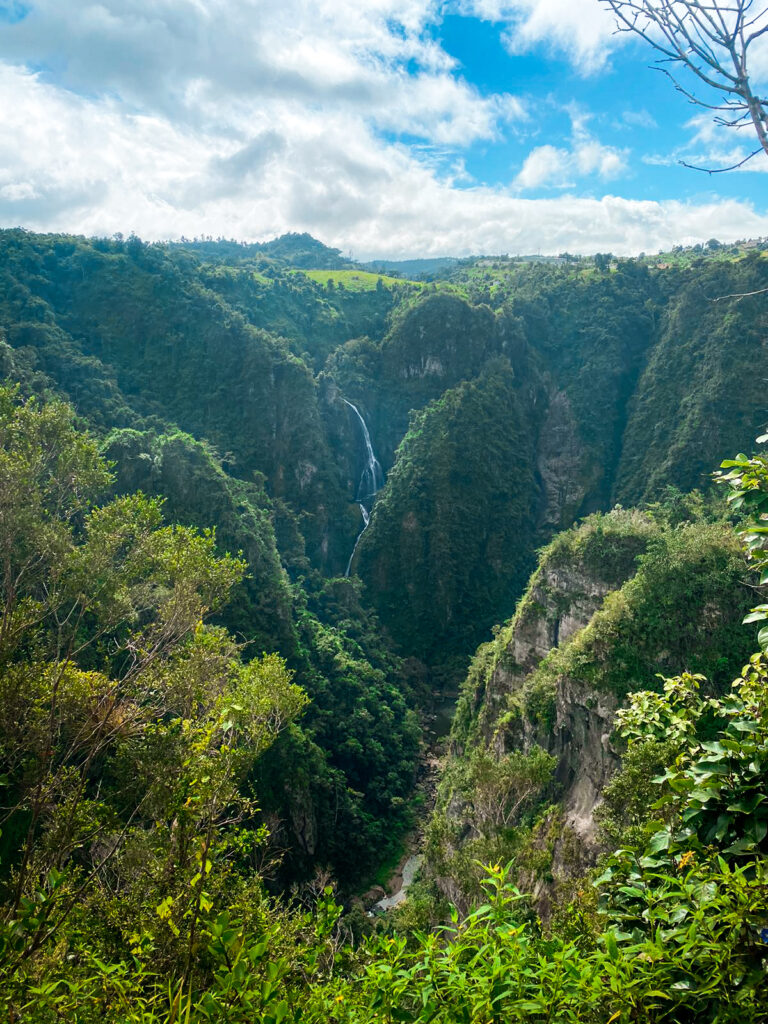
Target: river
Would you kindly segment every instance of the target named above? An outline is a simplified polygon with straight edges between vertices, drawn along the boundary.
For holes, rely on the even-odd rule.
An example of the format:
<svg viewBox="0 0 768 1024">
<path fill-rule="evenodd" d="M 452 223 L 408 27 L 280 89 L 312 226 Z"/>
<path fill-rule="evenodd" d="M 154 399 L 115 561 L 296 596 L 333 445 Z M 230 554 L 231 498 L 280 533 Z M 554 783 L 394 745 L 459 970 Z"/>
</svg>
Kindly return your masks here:
<svg viewBox="0 0 768 1024">
<path fill-rule="evenodd" d="M 373 913 L 383 913 L 401 904 L 406 898 L 408 890 L 418 876 L 423 860 L 422 848 L 424 839 L 423 828 L 430 816 L 434 807 L 439 766 L 437 751 L 441 741 L 449 734 L 452 720 L 456 707 L 457 695 L 436 694 L 431 716 L 424 727 L 429 746 L 422 765 L 422 776 L 420 784 L 426 796 L 422 813 L 422 820 L 406 842 L 410 852 L 405 854 L 386 887 L 389 893 L 374 904 Z"/>
</svg>

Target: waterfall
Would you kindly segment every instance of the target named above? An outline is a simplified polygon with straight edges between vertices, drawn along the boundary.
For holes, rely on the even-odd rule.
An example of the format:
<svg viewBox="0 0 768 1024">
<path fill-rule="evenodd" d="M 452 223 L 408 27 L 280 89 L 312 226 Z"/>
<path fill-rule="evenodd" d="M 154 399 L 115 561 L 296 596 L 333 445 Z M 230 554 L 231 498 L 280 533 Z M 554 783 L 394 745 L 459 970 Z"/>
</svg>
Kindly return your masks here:
<svg viewBox="0 0 768 1024">
<path fill-rule="evenodd" d="M 355 498 L 360 508 L 363 524 L 354 545 L 345 574 L 346 578 L 350 576 L 353 562 L 360 541 L 370 522 L 370 517 L 373 501 L 383 482 L 383 472 L 374 452 L 368 428 L 363 417 L 355 405 L 346 399 L 342 399 L 347 406 L 355 413 L 361 426 L 366 450 L 366 462 L 360 480 Z M 370 507 L 366 506 L 365 502 L 370 502 Z"/>
</svg>

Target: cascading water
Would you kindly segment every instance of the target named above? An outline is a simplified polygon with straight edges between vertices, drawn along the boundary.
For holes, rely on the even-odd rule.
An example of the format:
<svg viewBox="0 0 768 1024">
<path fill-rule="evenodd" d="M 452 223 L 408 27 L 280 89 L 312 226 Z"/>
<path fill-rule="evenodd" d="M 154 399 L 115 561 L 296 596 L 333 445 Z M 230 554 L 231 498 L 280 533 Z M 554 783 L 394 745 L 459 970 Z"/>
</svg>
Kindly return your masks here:
<svg viewBox="0 0 768 1024">
<path fill-rule="evenodd" d="M 355 405 L 347 400 L 343 399 L 346 405 L 356 414 L 362 429 L 366 450 L 366 463 L 359 483 L 355 500 L 358 504 L 362 515 L 363 525 L 354 545 L 345 574 L 346 578 L 350 576 L 353 562 L 359 543 L 369 524 L 372 505 L 376 495 L 383 482 L 383 472 L 374 452 L 367 426 L 363 417 Z"/>
</svg>

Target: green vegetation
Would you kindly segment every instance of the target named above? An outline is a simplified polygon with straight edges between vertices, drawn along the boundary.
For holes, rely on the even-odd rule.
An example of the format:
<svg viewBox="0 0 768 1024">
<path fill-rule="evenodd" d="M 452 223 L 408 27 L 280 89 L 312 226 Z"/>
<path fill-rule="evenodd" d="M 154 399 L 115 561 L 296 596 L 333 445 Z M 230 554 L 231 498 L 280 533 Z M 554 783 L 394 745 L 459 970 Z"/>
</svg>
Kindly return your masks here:
<svg viewBox="0 0 768 1024">
<path fill-rule="evenodd" d="M 585 869 L 598 853 L 600 844 L 573 832 L 566 808 L 585 802 L 579 794 L 579 774 L 606 779 L 618 764 L 619 747 L 605 747 L 616 703 L 639 691 L 650 694 L 659 687 L 659 677 L 678 667 L 707 677 L 710 692 L 724 692 L 750 654 L 753 642 L 741 623 L 753 602 L 741 548 L 731 528 L 721 520 L 723 508 L 672 493 L 646 512 L 618 509 L 606 515 L 594 514 L 577 527 L 559 534 L 547 547 L 512 620 L 477 652 L 463 687 L 452 731 L 452 754 L 442 775 L 437 808 L 429 828 L 426 868 L 443 892 L 467 910 L 478 897 L 479 863 L 510 863 L 508 874 L 521 886 L 555 886 L 554 863 L 559 883 Z M 650 783 L 677 754 L 664 729 L 654 744 L 628 750 L 621 770 L 592 801 L 604 795 L 605 805 L 598 811 L 604 842 L 610 848 L 638 839 L 635 825 L 644 821 L 653 798 Z M 487 815 L 489 779 L 499 772 L 512 771 L 518 787 L 526 788 L 526 765 L 555 758 L 522 814 L 496 784 L 493 815 Z M 657 697 L 647 698 L 645 725 L 655 721 L 651 708 Z M 475 764 L 486 766 L 481 776 L 472 773 Z"/>
<path fill-rule="evenodd" d="M 392 288 L 401 283 L 401 279 L 358 270 L 308 270 L 303 272 L 309 279 L 325 286 L 332 285 L 336 287 L 353 291 L 369 291 L 384 287 Z M 406 282 L 413 287 L 417 289 L 423 286 L 414 282 Z"/>
<path fill-rule="evenodd" d="M 765 828 L 750 824 L 757 777 L 764 785 L 768 730 L 765 698 L 768 670 L 764 657 L 754 657 L 728 700 L 709 702 L 717 739 L 701 740 L 702 707 L 691 675 L 667 681 L 654 722 L 646 719 L 643 704 L 656 695 L 638 695 L 619 724 L 630 746 L 657 742 L 660 719 L 670 728 L 679 752 L 675 767 L 656 783 L 668 822 L 648 822 L 645 842 L 609 857 L 600 876 L 582 885 L 600 896 L 598 903 L 582 890 L 562 915 L 567 924 L 547 933 L 532 917 L 525 897 L 509 883 L 508 870 L 497 864 L 486 869 L 484 902 L 464 917 L 454 910 L 447 925 L 435 932 L 369 939 L 357 951 L 342 942 L 338 907 L 326 889 L 314 910 L 280 917 L 264 902 L 248 923 L 226 911 L 212 918 L 207 896 L 197 915 L 207 968 L 195 987 L 184 974 L 167 984 L 145 930 L 133 932 L 131 959 L 108 963 L 93 954 L 70 958 L 66 985 L 57 983 L 55 967 L 30 987 L 27 962 L 17 960 L 26 938 L 24 914 L 9 935 L 15 945 L 3 998 L 6 1008 L 34 1022 L 75 1014 L 78 1021 L 197 1021 L 334 1022 L 338 1024 L 479 1021 L 670 1022 L 682 1020 L 755 1024 L 764 1019 L 767 996 L 764 966 L 766 917 Z M 174 923 L 171 902 L 162 901 L 151 930 L 155 935 Z M 54 893 L 63 880 L 55 873 L 50 884 Z"/>
<path fill-rule="evenodd" d="M 497 359 L 506 359 L 514 376 L 515 408 L 510 429 L 486 414 L 460 455 L 465 462 L 481 464 L 503 433 L 521 461 L 518 502 L 530 507 L 516 552 L 503 543 L 505 565 L 487 577 L 470 569 L 460 584 L 469 601 L 460 630 L 443 612 L 430 625 L 433 641 L 412 647 L 413 630 L 403 624 L 422 615 L 438 576 L 446 578 L 437 544 L 395 580 L 390 527 L 369 530 L 359 552 L 361 572 L 375 573 L 397 597 L 368 595 L 402 654 L 425 657 L 441 677 L 458 681 L 464 660 L 494 622 L 512 613 L 539 547 L 580 516 L 602 508 L 656 500 L 671 483 L 685 490 L 703 484 L 724 448 L 745 447 L 764 411 L 759 376 L 748 371 L 759 339 L 759 298 L 712 300 L 764 286 L 768 268 L 763 252 L 713 246 L 668 265 L 663 258 L 591 261 L 566 258 L 548 263 L 481 258 L 437 268 L 443 279 L 423 285 L 368 272 L 307 236 L 287 236 L 262 246 L 207 240 L 149 247 L 136 238 L 92 241 L 6 230 L 0 237 L 3 371 L 35 393 L 54 392 L 67 399 L 101 436 L 116 427 L 171 436 L 179 430 L 208 443 L 227 476 L 265 490 L 282 561 L 296 581 L 314 568 L 327 577 L 343 572 L 360 526 L 353 499 L 360 475 L 361 438 L 340 393 L 361 409 L 386 474 L 415 447 L 407 438 L 412 414 L 446 398 L 432 417 L 453 416 L 447 392 L 494 377 Z M 433 506 L 465 503 L 464 483 L 448 474 L 431 481 Z M 381 507 L 402 523 L 420 514 L 406 488 L 382 495 Z M 459 515 L 449 542 L 457 554 L 474 546 L 474 517 Z M 390 616 L 393 599 L 406 607 Z"/>
<path fill-rule="evenodd" d="M 742 623 L 765 621 L 768 460 L 742 454 L 722 465 L 735 531 L 722 504 L 690 488 L 706 483 L 724 445 L 743 449 L 764 411 L 759 300 L 722 297 L 765 286 L 765 257 L 715 246 L 661 268 L 655 259 L 533 262 L 483 259 L 434 267 L 440 286 L 367 273 L 306 235 L 254 246 L 211 240 L 149 247 L 137 239 L 92 240 L 0 232 L 0 405 L 0 1017 L 15 1022 L 346 1024 L 553 1021 L 754 1024 L 766 1019 L 768 664 Z M 415 841 L 419 763 L 429 784 L 421 720 L 464 673 L 467 654 L 501 621 L 471 661 L 442 768 L 435 813 L 425 825 L 423 873 L 395 914 L 372 920 L 356 898 Z M 367 453 L 359 420 L 343 399 L 360 409 L 385 474 L 351 579 L 341 576 L 361 525 L 356 494 Z"/>
<path fill-rule="evenodd" d="M 621 697 L 635 689 L 650 687 L 655 677 L 677 665 L 707 676 L 720 688 L 728 684 L 737 668 L 748 656 L 751 644 L 740 624 L 752 598 L 745 584 L 745 569 L 740 547 L 730 530 L 721 524 L 689 524 L 651 539 L 646 553 L 639 556 L 637 573 L 619 590 L 609 595 L 588 626 L 545 659 L 538 674 L 540 680 L 568 676 L 585 682 L 595 689 L 607 689 Z"/>
<path fill-rule="evenodd" d="M 486 465 L 488 453 L 515 424 L 524 423 L 524 437 L 520 437 L 520 498 L 530 506 L 530 522 L 516 551 L 507 553 L 504 568 L 510 582 L 505 598 L 477 571 L 470 601 L 481 605 L 479 613 L 463 617 L 472 632 L 464 640 L 445 619 L 430 622 L 431 649 L 421 654 L 455 680 L 461 673 L 452 653 L 473 648 L 491 623 L 511 614 L 532 563 L 532 552 L 581 515 L 619 503 L 630 505 L 657 501 L 671 484 L 685 490 L 705 486 L 724 446 L 736 448 L 747 443 L 765 413 L 760 381 L 750 369 L 759 344 L 760 298 L 709 300 L 765 286 L 768 265 L 759 253 L 726 260 L 718 250 L 694 268 L 660 270 L 650 261 L 618 260 L 609 273 L 578 262 L 559 265 L 482 261 L 453 270 L 451 280 L 468 297 L 427 290 L 399 308 L 384 339 L 353 342 L 336 350 L 326 370 L 365 410 L 385 468 L 393 470 L 379 506 L 388 523 L 379 529 L 376 515 L 359 553 L 362 574 L 377 579 L 371 595 L 384 622 L 404 651 L 411 651 L 414 622 L 433 601 L 435 576 L 445 578 L 440 547 L 394 567 L 399 556 L 395 523 L 423 522 L 425 497 L 434 506 L 462 505 L 465 493 L 462 481 L 447 474 L 436 480 L 426 462 L 400 469 L 400 460 L 413 460 L 422 421 L 408 419 L 409 410 L 428 410 L 435 435 L 451 432 L 449 393 L 466 381 L 481 384 L 498 358 L 507 358 L 514 374 L 517 411 L 510 422 L 501 415 L 487 419 L 461 447 L 463 464 Z M 456 550 L 472 549 L 476 523 L 457 517 L 448 543 Z M 508 487 L 515 483 L 505 464 L 498 468 Z M 398 486 L 401 472 L 418 487 Z M 530 486 L 529 467 L 535 467 L 536 486 Z"/>
<path fill-rule="evenodd" d="M 638 558 L 647 550 L 649 542 L 660 533 L 660 524 L 646 513 L 618 508 L 607 514 L 595 513 L 576 526 L 559 534 L 540 552 L 539 563 L 511 619 L 503 627 L 494 627 L 494 640 L 479 646 L 462 686 L 452 731 L 453 742 L 462 749 L 468 742 L 477 742 L 479 729 L 498 731 L 520 720 L 524 709 L 544 695 L 544 704 L 551 702 L 546 695 L 553 687 L 545 684 L 534 696 L 534 687 L 523 684 L 531 670 L 538 666 L 538 657 L 531 663 L 527 647 L 522 648 L 523 661 L 518 665 L 513 654 L 517 634 L 536 634 L 543 627 L 554 648 L 559 644 L 559 621 L 571 612 L 590 618 L 609 590 L 620 588 L 637 570 Z M 518 683 L 506 697 L 503 708 L 492 707 L 486 696 L 496 674 L 511 675 Z M 586 584 L 596 589 L 592 598 L 582 592 Z M 481 711 L 486 721 L 482 723 L 478 716 Z"/>
<path fill-rule="evenodd" d="M 513 371 L 507 362 L 489 363 L 482 377 L 449 391 L 414 418 L 398 452 L 397 460 L 361 550 L 360 570 L 383 619 L 406 650 L 433 664 L 464 651 L 479 627 L 489 628 L 492 621 L 485 609 L 502 606 L 506 596 L 518 592 L 529 567 L 518 555 L 533 534 L 534 469 L 530 461 L 530 439 Z"/>
</svg>

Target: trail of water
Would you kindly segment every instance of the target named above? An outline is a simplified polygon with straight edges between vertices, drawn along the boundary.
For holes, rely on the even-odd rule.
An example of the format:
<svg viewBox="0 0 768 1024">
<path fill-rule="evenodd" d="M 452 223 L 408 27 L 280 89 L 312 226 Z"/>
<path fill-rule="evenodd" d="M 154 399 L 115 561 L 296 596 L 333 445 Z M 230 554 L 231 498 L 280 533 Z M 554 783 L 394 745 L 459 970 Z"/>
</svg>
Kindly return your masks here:
<svg viewBox="0 0 768 1024">
<path fill-rule="evenodd" d="M 406 899 L 407 892 L 417 875 L 423 861 L 423 855 L 418 853 L 409 856 L 402 866 L 401 878 L 399 888 L 390 896 L 384 897 L 375 904 L 374 910 L 386 911 L 399 905 Z"/>
<path fill-rule="evenodd" d="M 363 417 L 356 406 L 346 399 L 342 399 L 347 406 L 353 410 L 357 417 L 361 426 L 366 449 L 366 461 L 357 490 L 356 498 L 362 515 L 363 525 L 354 545 L 345 574 L 346 578 L 350 576 L 353 562 L 360 540 L 370 524 L 370 510 L 376 495 L 383 482 L 383 472 L 374 452 L 368 428 Z M 366 506 L 365 502 L 370 502 L 370 507 Z"/>
</svg>

